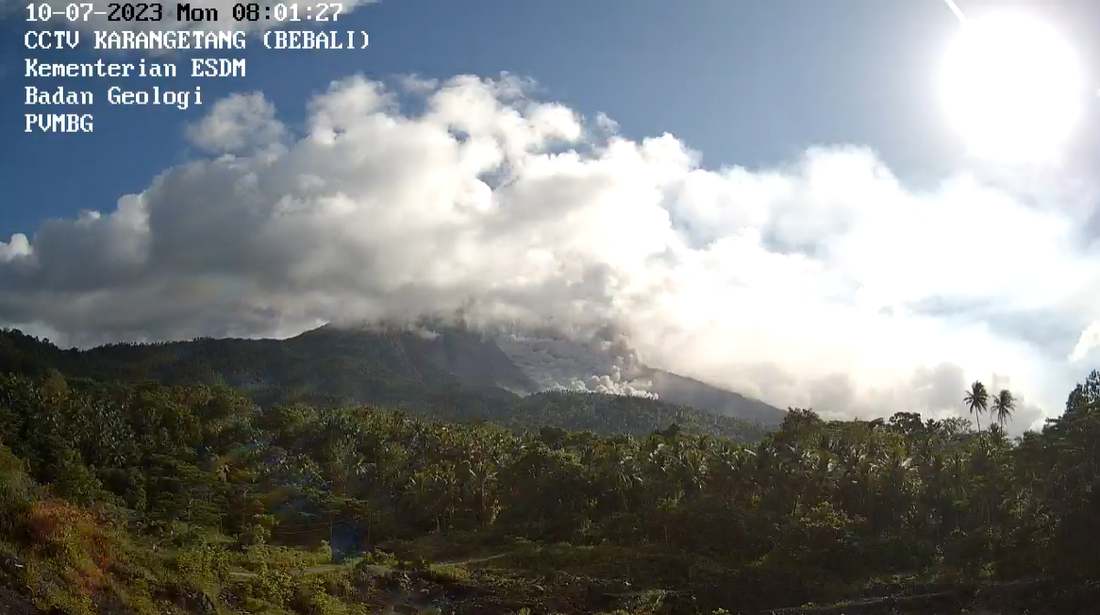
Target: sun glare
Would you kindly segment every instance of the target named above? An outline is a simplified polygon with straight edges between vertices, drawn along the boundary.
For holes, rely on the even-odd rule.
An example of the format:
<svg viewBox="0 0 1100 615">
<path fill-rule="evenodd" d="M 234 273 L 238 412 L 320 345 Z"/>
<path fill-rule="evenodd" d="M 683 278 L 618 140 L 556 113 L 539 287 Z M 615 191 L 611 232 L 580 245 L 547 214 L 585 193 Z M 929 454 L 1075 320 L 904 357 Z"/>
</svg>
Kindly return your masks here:
<svg viewBox="0 0 1100 615">
<path fill-rule="evenodd" d="M 942 76 L 942 93 L 946 109 L 952 121 L 962 133 L 973 153 L 979 156 L 1028 160 L 1054 155 L 1067 141 L 1081 113 L 1084 90 L 1076 54 L 1058 32 L 1042 23 L 1023 14 L 1005 13 L 967 21 L 946 54 Z"/>
</svg>

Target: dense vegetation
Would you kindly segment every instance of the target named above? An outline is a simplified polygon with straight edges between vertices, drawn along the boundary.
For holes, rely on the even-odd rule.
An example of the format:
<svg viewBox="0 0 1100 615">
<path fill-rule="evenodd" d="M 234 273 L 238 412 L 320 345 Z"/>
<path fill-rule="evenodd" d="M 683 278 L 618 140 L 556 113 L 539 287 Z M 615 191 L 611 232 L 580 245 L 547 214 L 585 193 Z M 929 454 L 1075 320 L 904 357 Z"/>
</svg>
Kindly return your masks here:
<svg viewBox="0 0 1100 615">
<path fill-rule="evenodd" d="M 672 425 L 640 435 L 606 435 L 547 427 L 521 432 L 488 422 L 442 423 L 381 407 L 317 409 L 297 402 L 261 407 L 243 393 L 222 384 L 178 386 L 147 382 L 107 382 L 61 373 L 42 350 L 9 356 L 0 380 L 0 581 L 40 606 L 74 613 L 250 612 L 319 614 L 372 613 L 401 600 L 466 613 L 561 612 L 739 612 L 900 592 L 947 593 L 968 601 L 1008 581 L 1042 578 L 1045 604 L 1100 571 L 1100 373 L 1094 372 L 1068 396 L 1065 415 L 1015 442 L 1008 439 L 993 419 L 977 432 L 964 419 L 928 420 L 905 412 L 874 422 L 825 422 L 808 410 L 791 410 L 781 428 L 748 445 Z M 581 406 L 590 397 L 543 396 L 531 421 L 569 414 L 579 421 L 599 411 Z M 1012 409 L 975 386 L 966 397 L 974 412 Z"/>
<path fill-rule="evenodd" d="M 0 371 L 43 377 L 53 370 L 69 376 L 109 382 L 228 385 L 243 391 L 261 407 L 304 403 L 321 410 L 370 403 L 401 410 L 416 416 L 447 422 L 491 421 L 517 430 L 553 426 L 608 435 L 623 433 L 642 435 L 676 422 L 685 429 L 746 442 L 757 441 L 767 430 L 757 423 L 686 406 L 671 404 L 645 398 L 559 392 L 549 392 L 521 397 L 493 384 L 498 381 L 517 383 L 527 378 L 493 343 L 471 333 L 451 332 L 437 344 L 409 332 L 393 331 L 354 335 L 323 327 L 289 340 L 212 340 L 150 344 L 114 344 L 84 351 L 59 349 L 51 343 L 14 331 L 0 331 Z"/>
</svg>

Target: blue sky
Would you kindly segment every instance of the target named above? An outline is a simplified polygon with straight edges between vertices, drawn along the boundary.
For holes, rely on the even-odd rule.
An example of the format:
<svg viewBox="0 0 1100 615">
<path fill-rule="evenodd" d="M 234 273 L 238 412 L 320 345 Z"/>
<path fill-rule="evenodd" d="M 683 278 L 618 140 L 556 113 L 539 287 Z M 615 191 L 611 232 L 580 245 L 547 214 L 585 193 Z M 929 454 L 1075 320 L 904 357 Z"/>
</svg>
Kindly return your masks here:
<svg viewBox="0 0 1100 615">
<path fill-rule="evenodd" d="M 939 0 L 745 0 L 557 0 L 553 2 L 384 0 L 343 15 L 335 28 L 369 31 L 369 50 L 310 52 L 270 51 L 251 41 L 244 80 L 180 79 L 173 87 L 203 86 L 205 105 L 187 110 L 108 106 L 98 82 L 94 134 L 24 134 L 23 14 L 8 0 L 17 11 L 0 25 L 0 142 L 0 184 L 6 188 L 0 213 L 0 241 L 22 232 L 33 246 L 33 258 L 0 260 L 0 281 L 20 290 L 0 295 L 0 321 L 33 326 L 70 340 L 173 337 L 197 334 L 289 334 L 363 300 L 365 313 L 450 307 L 431 278 L 469 249 L 439 259 L 437 266 L 406 271 L 403 283 L 350 273 L 310 252 L 274 257 L 268 247 L 195 264 L 195 241 L 254 247 L 247 238 L 219 234 L 231 226 L 217 187 L 223 169 L 201 142 L 187 136 L 187 126 L 244 125 L 245 115 L 279 136 L 282 178 L 260 174 L 258 209 L 270 210 L 286 193 L 308 198 L 278 183 L 289 174 L 341 188 L 330 194 L 365 210 L 386 199 L 387 211 L 413 212 L 417 202 L 388 178 L 416 175 L 411 186 L 431 181 L 427 165 L 444 159 L 425 150 L 398 165 L 412 145 L 359 143 L 364 167 L 330 171 L 344 159 L 305 163 L 319 122 L 358 123 L 307 110 L 310 103 L 357 100 L 365 116 L 414 118 L 418 95 L 403 93 L 404 111 L 380 107 L 369 89 L 330 85 L 358 74 L 397 90 L 398 76 L 414 74 L 443 83 L 459 74 L 496 80 L 503 71 L 538 81 L 526 98 L 561 105 L 591 130 L 600 112 L 617 122 L 617 137 L 634 147 L 641 161 L 678 175 L 660 186 L 650 227 L 627 226 L 660 247 L 651 253 L 631 243 L 615 253 L 561 243 L 545 249 L 587 262 L 580 279 L 543 279 L 539 293 L 572 292 L 591 284 L 615 318 L 630 304 L 629 326 L 651 332 L 634 341 L 656 361 L 778 402 L 870 407 L 898 399 L 935 374 L 948 374 L 949 388 L 973 376 L 1026 382 L 1042 412 L 1056 411 L 1063 390 L 1083 368 L 1066 360 L 1083 330 L 1100 317 L 1100 304 L 1080 286 L 1097 276 L 1095 235 L 1079 231 L 1096 223 L 1097 108 L 1087 110 L 1061 168 L 1033 172 L 975 164 L 945 119 L 936 88 L 938 62 L 960 25 Z M 1011 252 L 994 262 L 982 247 L 911 273 L 912 286 L 900 287 L 869 265 L 874 243 L 895 270 L 933 255 L 956 234 L 936 235 L 933 224 L 951 226 L 954 207 L 982 238 L 992 231 L 1034 249 L 1031 261 Z M 1051 21 L 1078 51 L 1087 75 L 1100 75 L 1100 8 L 1090 2 L 1050 1 L 1026 6 Z M 227 222 L 189 237 L 141 227 L 142 265 L 110 273 L 128 239 L 114 235 L 131 215 L 185 229 L 224 215 Z M 259 262 L 311 267 L 316 277 L 360 283 L 356 294 L 298 298 L 318 288 L 278 279 Z M 513 194 L 489 182 L 496 208 L 515 202 L 509 221 L 544 202 L 542 192 Z M 498 248 L 525 259 L 549 230 L 527 226 Z M 592 166 L 618 157 L 601 142 L 561 131 Z M 502 275 L 480 298 L 507 303 L 494 293 L 525 276 L 479 268 L 478 279 Z M 373 265 L 385 260 L 364 233 L 343 239 Z M 194 288 L 219 294 L 209 310 L 174 302 Z M 881 222 L 876 198 L 898 210 L 881 231 L 899 244 L 859 230 Z M 571 170 L 555 169 L 565 201 L 583 203 Z M 213 118 L 219 100 L 260 91 L 264 102 L 230 108 Z M 961 288 L 946 275 L 981 266 L 979 290 Z M 279 235 L 283 245 L 342 246 L 332 235 L 307 238 Z M 796 352 L 794 320 L 821 338 L 803 353 Z M 911 343 L 888 359 L 874 357 L 878 338 Z M 105 296 L 152 302 L 126 318 Z M 592 195 L 592 220 L 625 214 L 599 198 Z M 698 344 L 707 339 L 743 349 L 727 360 Z M 49 54 L 50 60 L 93 61 L 94 51 Z M 1047 264 L 1075 272 L 1071 281 L 1032 270 Z M 142 195 L 134 213 L 118 213 L 120 197 Z M 368 186 L 351 188 L 342 172 L 377 178 Z M 820 306 L 808 315 L 776 306 L 794 301 Z M 685 270 L 649 270 L 655 253 Z M 697 289 L 684 281 L 696 267 L 710 275 Z M 476 97 L 493 88 L 466 84 L 451 89 Z M 431 262 L 435 240 L 426 236 L 418 259 Z M 1005 4 L 973 0 L 963 10 L 978 12 Z M 635 187 L 665 176 L 654 167 L 638 177 Z M 719 258 L 746 263 L 741 269 L 709 268 Z M 703 295 L 703 289 L 729 283 L 728 296 Z M 233 153 L 265 170 L 259 152 Z M 546 295 L 538 299 L 508 309 L 543 309 Z M 104 216 L 83 224 L 74 219 L 85 209 Z M 519 139 L 494 123 L 492 139 Z M 452 109 L 451 130 L 469 120 Z M 1017 275 L 1025 278 L 1018 291 L 1004 291 Z M 696 313 L 699 301 L 716 306 L 711 314 Z M 702 156 L 701 166 L 684 158 L 687 149 Z M 1047 302 L 1028 299 L 1041 290 L 1051 292 Z M 206 165 L 190 176 L 185 171 L 194 160 Z M 925 237 L 902 240 L 927 224 Z M 174 266 L 155 270 L 154 256 Z M 925 404 L 941 405 L 936 388 Z M 470 122 L 471 135 L 489 125 Z M 781 311 L 789 321 L 765 321 Z M 154 83 L 131 78 L 130 88 Z M 1016 271 L 995 270 L 1010 260 Z"/>
</svg>

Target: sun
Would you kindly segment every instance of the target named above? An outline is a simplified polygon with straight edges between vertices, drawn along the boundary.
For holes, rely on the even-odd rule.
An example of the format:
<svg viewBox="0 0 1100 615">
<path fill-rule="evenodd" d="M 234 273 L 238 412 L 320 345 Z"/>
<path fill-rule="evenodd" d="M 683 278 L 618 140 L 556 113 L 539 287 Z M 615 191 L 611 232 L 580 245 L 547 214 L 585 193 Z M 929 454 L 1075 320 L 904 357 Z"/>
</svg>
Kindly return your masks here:
<svg viewBox="0 0 1100 615">
<path fill-rule="evenodd" d="M 1000 13 L 965 22 L 961 32 L 949 47 L 944 60 L 941 85 L 943 100 L 950 119 L 961 132 L 972 152 L 980 156 L 1021 160 L 1036 159 L 1056 154 L 1066 143 L 1081 114 L 1084 89 L 1077 57 L 1072 48 L 1056 30 L 1029 16 L 1017 13 Z"/>
</svg>

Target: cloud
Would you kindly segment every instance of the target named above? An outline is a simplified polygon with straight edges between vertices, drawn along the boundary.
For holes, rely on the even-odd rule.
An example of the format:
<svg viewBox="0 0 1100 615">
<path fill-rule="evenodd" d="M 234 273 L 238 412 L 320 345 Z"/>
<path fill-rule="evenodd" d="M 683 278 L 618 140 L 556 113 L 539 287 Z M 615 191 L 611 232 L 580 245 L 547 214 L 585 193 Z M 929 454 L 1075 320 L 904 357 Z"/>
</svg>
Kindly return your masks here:
<svg viewBox="0 0 1100 615">
<path fill-rule="evenodd" d="M 613 134 L 619 132 L 619 124 L 603 112 L 598 112 L 595 118 L 595 123 L 598 128 L 604 132 Z"/>
<path fill-rule="evenodd" d="M 1069 360 L 1076 363 L 1081 361 L 1092 351 L 1100 347 L 1100 320 L 1090 324 L 1081 334 L 1078 341 L 1070 355 Z"/>
<path fill-rule="evenodd" d="M 778 405 L 811 406 L 831 416 L 879 416 L 902 410 L 958 412 L 965 383 L 1003 373 L 1029 402 L 1029 418 L 1058 410 L 1079 373 L 1067 365 L 1065 330 L 1082 331 L 1100 311 L 1100 260 L 1081 230 L 1095 205 L 1011 190 L 964 171 L 924 190 L 906 186 L 870 149 L 855 146 L 815 147 L 788 163 L 767 168 L 701 166 L 701 156 L 669 133 L 636 141 L 617 135 L 607 117 L 585 118 L 563 105 L 533 99 L 534 83 L 506 75 L 494 80 L 463 76 L 440 82 L 406 79 L 402 96 L 360 76 L 341 80 L 310 101 L 301 132 L 285 127 L 261 94 L 229 97 L 186 133 L 198 147 L 215 154 L 164 170 L 139 194 L 126 195 L 103 212 L 43 222 L 30 241 L 20 234 L 0 246 L 0 320 L 48 333 L 57 341 L 83 344 L 116 339 L 190 338 L 199 335 L 286 336 L 325 322 L 462 311 L 484 321 L 550 323 L 590 332 L 614 323 L 642 362 L 729 387 Z M 423 111 L 404 113 L 397 101 L 420 93 Z M 608 377 L 585 388 L 621 384 L 624 374 L 586 372 Z"/>
<path fill-rule="evenodd" d="M 615 369 L 612 373 L 599 376 L 594 375 L 584 380 L 580 379 L 573 379 L 563 384 L 556 383 L 547 389 L 579 392 L 586 392 L 658 399 L 658 395 L 647 390 L 653 383 L 646 381 L 634 381 L 624 382 L 619 371 Z"/>
<path fill-rule="evenodd" d="M 184 30 L 207 32 L 230 31 L 260 32 L 281 27 L 304 29 L 320 23 L 306 17 L 337 15 L 337 20 L 327 22 L 338 26 L 340 18 L 361 7 L 379 2 L 379 0 L 341 0 L 337 2 L 299 2 L 291 3 L 269 0 L 250 0 L 242 3 L 238 0 L 207 0 L 154 3 L 139 16 L 135 13 L 134 19 L 120 19 L 122 13 L 112 15 L 116 20 L 111 21 L 113 8 L 107 0 L 90 0 L 82 2 L 71 2 L 67 0 L 43 0 L 33 4 L 36 8 L 47 4 L 51 9 L 53 17 L 50 23 L 90 33 L 97 31 L 139 31 Z M 193 9 L 215 9 L 217 19 L 209 21 L 180 21 L 177 6 L 188 5 Z M 18 0 L 0 0 L 0 18 L 7 13 L 13 13 L 25 19 L 26 3 Z M 234 19 L 234 7 L 238 4 L 257 7 L 254 20 L 246 14 L 240 19 Z M 291 21 L 295 15 L 289 13 L 284 20 L 282 9 L 275 9 L 276 5 L 295 6 L 299 20 Z M 154 12 L 156 6 L 162 7 L 159 14 Z"/>
<path fill-rule="evenodd" d="M 278 143 L 283 138 L 285 131 L 283 125 L 275 118 L 276 112 L 274 106 L 264 99 L 261 93 L 234 94 L 217 102 L 209 114 L 200 121 L 187 127 L 186 131 L 188 139 L 202 150 L 213 153 L 231 153 L 243 150 L 254 150 L 261 147 Z"/>
<path fill-rule="evenodd" d="M 30 256 L 31 252 L 30 244 L 25 234 L 15 234 L 10 238 L 9 242 L 0 242 L 0 263 L 10 262 L 18 258 L 21 259 Z"/>
<path fill-rule="evenodd" d="M 650 390 L 654 383 L 641 375 L 642 365 L 625 336 L 616 334 L 605 327 L 601 330 L 566 333 L 551 331 L 526 330 L 510 331 L 497 325 L 495 329 L 497 342 L 510 359 L 517 365 L 543 390 L 582 391 L 644 397 L 658 400 L 658 395 Z"/>
</svg>

